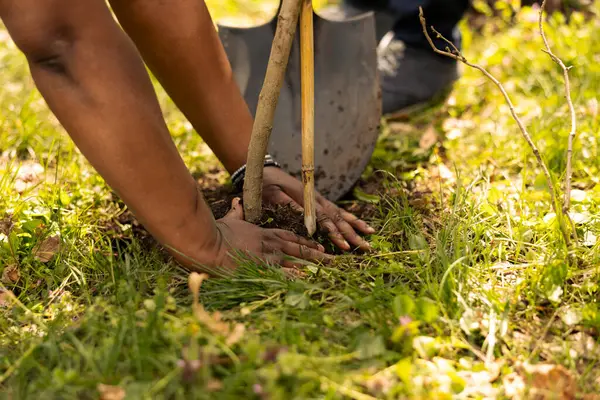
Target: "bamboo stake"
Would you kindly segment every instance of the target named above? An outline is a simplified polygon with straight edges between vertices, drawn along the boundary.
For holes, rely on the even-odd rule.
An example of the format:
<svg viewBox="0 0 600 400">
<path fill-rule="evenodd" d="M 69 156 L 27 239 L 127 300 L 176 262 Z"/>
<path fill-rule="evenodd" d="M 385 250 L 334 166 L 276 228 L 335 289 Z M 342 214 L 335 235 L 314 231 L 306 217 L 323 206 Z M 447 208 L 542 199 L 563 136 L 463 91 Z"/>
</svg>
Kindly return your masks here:
<svg viewBox="0 0 600 400">
<path fill-rule="evenodd" d="M 302 126 L 302 177 L 304 189 L 304 222 L 310 237 L 316 232 L 316 218 L 315 205 L 316 201 L 314 175 L 314 47 L 313 14 L 312 0 L 303 0 L 300 17 L 300 40 L 301 62 L 301 98 L 302 112 L 301 116 Z"/>
<path fill-rule="evenodd" d="M 273 122 L 281 88 L 283 83 L 291 49 L 296 32 L 302 0 L 284 0 L 278 17 L 278 22 L 271 50 L 270 57 L 262 89 L 259 98 L 248 153 L 243 191 L 243 201 L 245 220 L 255 224 L 260 220 L 262 212 L 262 197 L 264 158 L 266 154 L 270 136 L 273 128 Z"/>
</svg>

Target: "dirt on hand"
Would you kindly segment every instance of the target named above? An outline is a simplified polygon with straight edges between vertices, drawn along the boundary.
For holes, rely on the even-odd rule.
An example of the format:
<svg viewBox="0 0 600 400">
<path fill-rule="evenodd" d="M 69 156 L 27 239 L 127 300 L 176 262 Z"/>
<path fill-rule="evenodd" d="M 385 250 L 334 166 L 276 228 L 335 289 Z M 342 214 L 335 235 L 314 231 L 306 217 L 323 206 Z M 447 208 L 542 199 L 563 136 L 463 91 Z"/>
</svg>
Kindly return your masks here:
<svg viewBox="0 0 600 400">
<path fill-rule="evenodd" d="M 304 224 L 303 215 L 294 211 L 291 207 L 283 206 L 276 207 L 263 204 L 261 221 L 257 225 L 266 228 L 274 228 L 287 230 L 307 238 L 308 233 Z M 232 201 L 236 197 L 243 199 L 242 193 L 236 193 L 228 186 L 211 186 L 202 189 L 203 194 L 206 201 L 210 207 L 216 219 L 220 219 L 230 210 Z"/>
</svg>

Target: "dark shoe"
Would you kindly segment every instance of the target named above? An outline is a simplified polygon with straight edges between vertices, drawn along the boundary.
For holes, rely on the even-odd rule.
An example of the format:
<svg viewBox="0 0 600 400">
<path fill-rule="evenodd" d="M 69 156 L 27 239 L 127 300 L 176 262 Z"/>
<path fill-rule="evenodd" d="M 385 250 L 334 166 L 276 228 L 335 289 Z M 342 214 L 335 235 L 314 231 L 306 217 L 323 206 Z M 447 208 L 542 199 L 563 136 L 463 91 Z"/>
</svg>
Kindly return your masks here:
<svg viewBox="0 0 600 400">
<path fill-rule="evenodd" d="M 394 38 L 394 31 L 388 31 L 379 43 L 377 51 L 378 55 L 378 66 L 382 95 L 382 108 L 383 114 L 395 113 L 408 107 L 431 101 L 438 95 L 449 89 L 459 76 L 457 61 L 434 53 L 432 49 L 407 46 L 400 40 Z M 318 13 L 325 18 L 333 20 L 342 20 L 354 17 L 367 11 L 342 2 L 340 5 L 327 7 Z M 375 12 L 377 31 L 392 29 L 393 20 L 389 13 L 382 12 Z"/>
<path fill-rule="evenodd" d="M 402 41 L 394 39 L 392 31 L 380 42 L 378 50 L 378 64 L 382 93 L 382 110 L 384 114 L 390 114 L 412 106 L 430 101 L 450 88 L 459 77 L 458 63 L 454 60 L 434 53 L 432 49 L 425 49 L 406 46 Z"/>
</svg>

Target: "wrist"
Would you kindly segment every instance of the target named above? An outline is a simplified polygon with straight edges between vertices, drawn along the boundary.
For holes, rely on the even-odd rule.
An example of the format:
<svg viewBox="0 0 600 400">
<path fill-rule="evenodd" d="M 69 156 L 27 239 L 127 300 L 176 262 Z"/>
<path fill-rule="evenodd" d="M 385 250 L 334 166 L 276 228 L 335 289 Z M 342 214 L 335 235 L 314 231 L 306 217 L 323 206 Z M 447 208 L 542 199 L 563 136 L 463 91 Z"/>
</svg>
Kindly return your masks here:
<svg viewBox="0 0 600 400">
<path fill-rule="evenodd" d="M 223 236 L 216 224 L 206 231 L 203 237 L 196 236 L 197 240 L 186 243 L 181 243 L 177 248 L 169 247 L 168 250 L 177 262 L 187 269 L 199 272 L 204 272 L 211 275 L 215 274 L 215 270 L 222 266 L 223 258 L 222 252 Z"/>
<path fill-rule="evenodd" d="M 222 235 L 213 216 L 212 212 L 205 201 L 198 187 L 196 191 L 195 205 L 180 219 L 178 223 L 164 224 L 159 233 L 163 240 L 162 241 L 168 251 L 179 263 L 188 268 L 195 270 L 199 270 L 214 266 L 219 261 L 218 256 L 222 242 Z"/>
<path fill-rule="evenodd" d="M 246 171 L 246 164 L 244 164 L 234 172 L 231 175 L 231 182 L 235 189 L 240 193 L 243 189 L 244 182 Z M 263 164 L 263 168 L 270 167 L 281 168 L 281 165 L 275 161 L 275 160 L 271 155 L 267 154 L 264 158 Z"/>
</svg>

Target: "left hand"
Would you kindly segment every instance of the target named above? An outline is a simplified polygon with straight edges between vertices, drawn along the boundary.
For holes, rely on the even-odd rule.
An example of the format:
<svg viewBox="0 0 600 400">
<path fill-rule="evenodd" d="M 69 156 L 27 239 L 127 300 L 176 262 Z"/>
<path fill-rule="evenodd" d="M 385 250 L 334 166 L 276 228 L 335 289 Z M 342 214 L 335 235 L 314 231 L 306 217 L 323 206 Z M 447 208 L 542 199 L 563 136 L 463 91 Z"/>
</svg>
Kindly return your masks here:
<svg viewBox="0 0 600 400">
<path fill-rule="evenodd" d="M 370 244 L 357 234 L 355 229 L 365 234 L 371 234 L 376 231 L 364 221 L 352 214 L 339 208 L 333 203 L 316 193 L 316 207 L 317 221 L 324 230 L 328 232 L 328 236 L 336 246 L 345 251 L 351 250 L 352 246 L 366 251 L 371 249 Z M 289 205 L 298 212 L 303 212 L 303 186 L 301 182 L 277 167 L 266 167 L 263 173 L 263 202 L 274 205 Z"/>
</svg>

